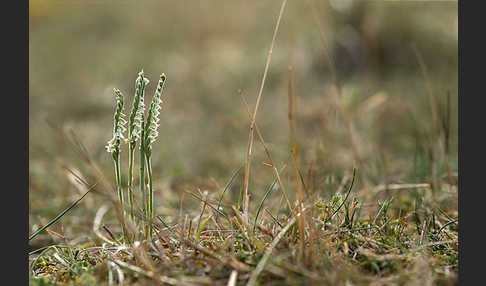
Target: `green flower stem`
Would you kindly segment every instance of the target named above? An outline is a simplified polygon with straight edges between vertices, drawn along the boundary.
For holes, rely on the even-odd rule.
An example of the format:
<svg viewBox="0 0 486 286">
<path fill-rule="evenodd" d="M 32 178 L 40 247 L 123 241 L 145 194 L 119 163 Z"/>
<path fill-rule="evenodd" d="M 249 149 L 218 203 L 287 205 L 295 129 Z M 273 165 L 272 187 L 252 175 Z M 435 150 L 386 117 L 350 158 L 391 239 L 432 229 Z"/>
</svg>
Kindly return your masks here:
<svg viewBox="0 0 486 286">
<path fill-rule="evenodd" d="M 160 112 L 159 111 L 161 107 L 160 106 L 162 102 L 161 97 L 162 92 L 166 79 L 166 75 L 162 73 L 158 82 L 157 86 L 146 120 L 146 125 L 142 129 L 144 133 L 142 135 L 141 149 L 146 157 L 147 171 L 149 182 L 149 198 L 148 207 L 147 218 L 149 222 L 149 228 L 147 232 L 149 239 L 151 239 L 153 231 L 152 227 L 153 213 L 153 195 L 152 172 L 151 162 L 152 144 L 156 139 L 158 135 L 159 117 Z"/>
<path fill-rule="evenodd" d="M 130 208 L 130 217 L 133 222 L 135 221 L 134 210 L 134 201 L 133 196 L 134 198 L 133 191 L 133 176 L 134 156 L 135 147 L 136 143 L 134 142 L 130 142 L 129 145 L 129 162 L 128 183 L 128 196 Z"/>
<path fill-rule="evenodd" d="M 144 102 L 144 90 L 149 81 L 144 75 L 143 69 L 139 74 L 135 82 L 135 94 L 130 117 L 129 133 L 128 137 L 129 149 L 129 158 L 128 191 L 129 195 L 131 217 L 134 222 L 133 187 L 133 172 L 136 141 L 140 138 L 143 133 L 144 109 L 145 111 Z M 143 165 L 144 157 L 142 153 L 141 154 L 140 163 L 141 161 L 140 182 L 141 198 L 143 213 L 142 217 L 144 218 L 146 210 L 145 201 L 144 178 L 143 174 L 144 170 L 144 163 Z"/>
<path fill-rule="evenodd" d="M 143 146 L 145 145 L 144 134 L 144 123 L 142 120 L 142 133 L 140 145 L 140 189 L 141 195 L 142 209 L 144 221 L 145 221 L 147 214 L 146 200 L 145 183 L 145 154 Z"/>
<path fill-rule="evenodd" d="M 115 169 L 116 185 L 119 199 L 121 208 L 121 221 L 122 227 L 123 237 L 125 240 L 128 238 L 127 236 L 125 220 L 125 214 L 124 199 L 122 185 L 121 180 L 121 176 L 120 163 L 119 159 L 120 157 L 119 153 L 115 154 L 116 153 L 113 153 L 114 165 Z"/>
<path fill-rule="evenodd" d="M 114 89 L 115 96 L 116 100 L 116 107 L 114 117 L 114 121 L 113 138 L 109 140 L 106 146 L 107 151 L 111 153 L 114 164 L 116 181 L 116 187 L 120 203 L 121 211 L 121 220 L 123 235 L 123 240 L 128 241 L 125 222 L 125 215 L 124 196 L 122 187 L 120 165 L 120 144 L 122 139 L 124 139 L 123 133 L 126 129 L 124 125 L 126 122 L 124 118 L 123 119 L 124 114 L 122 113 L 124 105 L 124 101 L 123 96 L 118 89 Z"/>
<path fill-rule="evenodd" d="M 153 216 L 153 194 L 152 173 L 151 161 L 150 157 L 149 152 L 147 152 L 146 155 L 146 161 L 148 178 L 149 188 L 149 197 L 148 210 L 149 230 L 149 239 L 151 239 L 153 230 L 152 228 Z"/>
</svg>

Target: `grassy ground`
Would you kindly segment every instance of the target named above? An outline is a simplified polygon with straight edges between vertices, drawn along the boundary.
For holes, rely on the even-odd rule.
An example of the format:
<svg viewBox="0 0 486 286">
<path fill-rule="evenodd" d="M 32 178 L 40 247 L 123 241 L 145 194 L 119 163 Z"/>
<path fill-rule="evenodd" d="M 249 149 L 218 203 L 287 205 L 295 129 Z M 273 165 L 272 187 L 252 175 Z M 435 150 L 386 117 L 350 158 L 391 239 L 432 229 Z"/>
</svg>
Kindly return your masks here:
<svg viewBox="0 0 486 286">
<path fill-rule="evenodd" d="M 29 219 L 32 234 L 97 183 L 96 187 L 61 220 L 30 241 L 30 285 L 116 285 L 122 281 L 127 285 L 246 285 L 254 282 L 267 285 L 456 285 L 458 268 L 457 155 L 457 3 L 354 2 L 349 8 L 340 1 L 289 1 L 283 13 L 261 99 L 256 124 L 265 144 L 255 131 L 248 185 L 250 215 L 244 216 L 245 167 L 250 121 L 248 113 L 254 110 L 281 2 L 264 0 L 254 4 L 215 1 L 214 6 L 180 1 L 147 1 L 142 5 L 125 1 L 48 2 L 30 1 L 30 162 Z M 138 213 L 137 223 L 127 226 L 137 243 L 122 244 L 111 157 L 103 148 L 111 136 L 113 109 L 113 86 L 121 89 L 130 108 L 136 74 L 142 67 L 151 81 L 146 95 L 151 99 L 158 74 L 165 72 L 168 77 L 162 108 L 159 139 L 154 144 L 155 239 L 144 241 Z M 122 152 L 122 182 L 126 190 L 127 146 Z"/>
</svg>

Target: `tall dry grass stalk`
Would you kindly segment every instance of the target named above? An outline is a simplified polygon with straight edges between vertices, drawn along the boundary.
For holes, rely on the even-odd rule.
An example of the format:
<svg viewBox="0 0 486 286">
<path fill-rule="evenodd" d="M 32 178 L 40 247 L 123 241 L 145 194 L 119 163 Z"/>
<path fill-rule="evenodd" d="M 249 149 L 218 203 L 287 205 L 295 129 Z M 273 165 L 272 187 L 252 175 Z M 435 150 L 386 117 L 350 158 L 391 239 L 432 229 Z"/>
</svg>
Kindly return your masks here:
<svg viewBox="0 0 486 286">
<path fill-rule="evenodd" d="M 251 158 L 252 150 L 254 135 L 254 131 L 256 119 L 257 112 L 259 107 L 266 78 L 276 38 L 280 23 L 287 1 L 288 0 L 283 0 L 281 6 L 279 14 L 276 25 L 274 31 L 270 48 L 268 54 L 266 62 L 263 76 L 261 84 L 257 98 L 255 107 L 252 116 L 252 120 L 251 120 L 246 159 L 245 174 L 244 183 L 243 206 L 243 218 L 248 225 L 249 198 L 248 191 Z"/>
<path fill-rule="evenodd" d="M 288 113 L 289 127 L 291 146 L 291 152 L 294 164 L 295 175 L 297 186 L 297 209 L 299 216 L 298 220 L 298 224 L 300 240 L 300 255 L 301 261 L 304 261 L 305 236 L 305 218 L 302 213 L 303 205 L 303 189 L 302 180 L 300 179 L 300 175 L 298 159 L 297 154 L 298 156 L 297 142 L 295 134 L 295 126 L 294 103 L 294 84 L 293 67 L 289 65 L 288 70 Z"/>
</svg>

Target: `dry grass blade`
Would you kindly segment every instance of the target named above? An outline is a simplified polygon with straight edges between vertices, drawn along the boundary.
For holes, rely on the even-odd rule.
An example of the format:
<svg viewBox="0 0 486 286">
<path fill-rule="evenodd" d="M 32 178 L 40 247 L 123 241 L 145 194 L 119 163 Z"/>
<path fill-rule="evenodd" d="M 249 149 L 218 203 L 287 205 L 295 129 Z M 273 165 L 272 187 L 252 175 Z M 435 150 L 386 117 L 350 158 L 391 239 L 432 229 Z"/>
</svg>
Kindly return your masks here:
<svg viewBox="0 0 486 286">
<path fill-rule="evenodd" d="M 249 200 L 248 193 L 248 189 L 250 166 L 250 162 L 252 150 L 253 141 L 254 133 L 254 129 L 256 118 L 257 112 L 259 107 L 263 89 L 268 71 L 269 66 L 277 33 L 287 0 L 283 0 L 272 39 L 271 46 L 269 50 L 267 58 L 263 76 L 260 88 L 257 98 L 256 103 L 251 122 L 248 142 L 248 146 L 246 162 L 245 175 L 244 188 L 243 207 L 244 217 L 247 223 L 248 221 Z"/>
<path fill-rule="evenodd" d="M 202 204 L 203 202 L 203 204 L 199 217 L 197 226 L 196 231 L 199 231 L 199 236 L 202 229 L 200 229 L 201 220 L 206 208 L 208 197 L 208 193 L 206 192 L 202 193 L 198 187 L 198 191 L 203 199 L 204 197 Z M 191 231 L 191 224 L 188 233 L 189 236 L 191 232 Z M 196 244 L 197 244 L 199 237 L 198 235 L 196 239 Z M 189 222 L 192 223 L 192 220 Z M 209 221 L 209 218 L 208 219 Z M 207 224 L 207 221 L 206 222 Z"/>
<path fill-rule="evenodd" d="M 227 286 L 236 286 L 237 279 L 238 273 L 236 270 L 233 270 L 231 273 Z"/>
<path fill-rule="evenodd" d="M 247 284 L 247 286 L 252 286 L 256 285 L 257 279 L 259 275 L 264 269 L 265 265 L 269 258 L 273 250 L 289 229 L 296 221 L 297 217 L 301 216 L 301 212 L 291 219 L 287 225 L 282 229 L 272 242 L 271 244 L 266 250 L 262 258 L 257 265 L 255 269 L 251 274 L 250 278 Z"/>
<path fill-rule="evenodd" d="M 372 187 L 367 187 L 362 189 L 357 192 L 357 196 L 372 195 L 373 195 L 380 192 L 388 190 L 389 191 L 414 190 L 412 189 L 430 189 L 431 187 L 430 183 L 418 183 L 416 184 L 387 184 L 389 185 L 382 184 Z"/>
<path fill-rule="evenodd" d="M 220 210 L 213 206 L 208 202 L 206 202 L 209 207 L 220 215 L 228 219 L 227 215 Z M 204 202 L 204 199 L 191 192 L 187 191 L 186 192 L 188 193 L 193 197 L 202 202 Z"/>
<path fill-rule="evenodd" d="M 257 248 L 259 252 L 263 252 L 264 248 L 263 243 L 256 238 L 253 234 L 252 229 L 248 223 L 244 220 L 244 218 L 240 212 L 233 206 L 232 207 L 233 211 L 236 216 L 232 218 L 232 222 L 236 224 L 240 230 L 241 232 L 248 241 L 249 243 L 253 245 Z"/>
<path fill-rule="evenodd" d="M 288 115 L 289 127 L 291 146 L 291 152 L 294 164 L 295 175 L 297 184 L 297 209 L 300 214 L 302 214 L 303 203 L 303 184 L 302 177 L 299 170 L 299 166 L 297 156 L 297 143 L 295 133 L 294 105 L 293 103 L 294 99 L 294 86 L 293 67 L 289 65 L 288 72 Z M 304 251 L 305 245 L 305 217 L 302 215 L 299 218 L 298 226 L 299 228 L 300 256 L 303 262 L 305 253 Z"/>
<path fill-rule="evenodd" d="M 237 270 L 246 272 L 250 271 L 250 267 L 247 265 L 233 258 L 221 257 L 218 253 L 214 253 L 200 245 L 197 245 L 188 239 L 182 238 L 181 240 L 188 246 L 189 246 L 199 251 L 205 255 L 212 258 L 217 260 L 222 263 L 222 264 Z"/>
<path fill-rule="evenodd" d="M 286 201 L 289 212 L 290 213 L 292 212 L 292 208 L 284 187 L 283 183 L 281 181 L 279 173 L 273 161 L 272 157 L 268 148 L 259 129 L 255 121 L 255 128 L 260 141 L 261 142 L 266 154 L 268 159 L 270 163 L 270 167 L 273 169 L 281 191 Z M 250 119 L 251 121 L 252 117 L 252 116 L 247 102 L 242 92 L 240 92 L 240 95 L 244 103 Z"/>
<path fill-rule="evenodd" d="M 50 234 L 57 237 L 62 239 L 66 239 L 66 237 L 58 233 L 47 228 L 46 231 Z"/>
<path fill-rule="evenodd" d="M 336 71 L 336 67 L 333 59 L 330 52 L 329 51 L 329 47 L 318 13 L 316 5 L 315 0 L 312 0 L 311 5 L 312 13 L 318 29 L 321 42 L 325 56 L 329 64 L 330 72 L 331 70 L 332 77 L 337 89 L 338 93 L 338 95 L 341 95 L 341 85 L 340 80 Z"/>
<path fill-rule="evenodd" d="M 129 270 L 143 275 L 153 279 L 159 282 L 159 283 L 163 283 L 171 285 L 184 286 L 192 286 L 196 284 L 194 284 L 180 281 L 176 279 L 154 273 L 155 272 L 145 270 L 137 266 L 129 264 L 120 260 L 113 260 L 111 261 L 118 265 Z"/>
<path fill-rule="evenodd" d="M 109 209 L 108 205 L 105 204 L 100 207 L 96 213 L 95 218 L 93 224 L 93 231 L 99 238 L 108 243 L 113 244 L 116 242 L 112 241 L 105 236 L 99 231 L 102 219 L 104 215 L 108 210 Z"/>
</svg>

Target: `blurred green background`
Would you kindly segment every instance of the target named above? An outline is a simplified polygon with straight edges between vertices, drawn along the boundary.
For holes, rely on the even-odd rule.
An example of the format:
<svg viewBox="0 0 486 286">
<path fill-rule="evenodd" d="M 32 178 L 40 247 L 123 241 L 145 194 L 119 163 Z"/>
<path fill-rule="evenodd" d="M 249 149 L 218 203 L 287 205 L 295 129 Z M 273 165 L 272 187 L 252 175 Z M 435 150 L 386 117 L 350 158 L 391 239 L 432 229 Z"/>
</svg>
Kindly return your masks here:
<svg viewBox="0 0 486 286">
<path fill-rule="evenodd" d="M 113 179 L 112 160 L 103 147 L 111 137 L 114 106 L 113 87 L 121 89 L 128 103 L 124 114 L 129 114 L 137 73 L 143 68 L 151 82 L 147 88 L 146 103 L 151 100 L 159 74 L 165 72 L 168 77 L 161 114 L 160 135 L 154 146 L 153 164 L 156 187 L 156 204 L 164 211 L 162 200 L 175 193 L 175 206 L 183 184 L 188 184 L 217 195 L 233 172 L 244 163 L 248 137 L 249 119 L 237 90 L 242 90 L 252 109 L 255 103 L 281 2 L 275 0 L 253 1 L 92 1 L 30 0 L 29 114 L 30 200 L 31 224 L 37 224 L 56 213 L 81 193 L 71 181 L 63 166 L 69 166 L 90 179 L 89 171 L 67 138 L 74 131 L 107 178 Z M 318 17 L 342 85 L 343 99 L 348 110 L 361 160 L 360 176 L 372 184 L 387 182 L 424 182 L 429 180 L 431 160 L 437 161 L 437 177 L 445 176 L 446 170 L 439 146 L 435 140 L 427 86 L 413 47 L 423 56 L 433 97 L 444 107 L 450 93 L 451 161 L 452 171 L 457 172 L 458 23 L 458 2 L 366 1 L 289 1 L 277 36 L 257 122 L 279 168 L 285 163 L 290 163 L 287 106 L 288 65 L 294 66 L 297 100 L 297 134 L 302 172 L 306 174 L 311 166 L 316 174 L 316 188 L 330 194 L 336 190 L 327 183 L 351 170 L 356 161 L 347 129 L 339 113 L 336 123 L 332 91 L 333 81 L 314 14 Z M 252 195 L 258 200 L 263 194 L 263 187 L 272 181 L 272 170 L 261 163 L 266 161 L 262 147 L 256 139 L 251 178 Z M 95 211 L 101 202 L 101 197 L 92 196 L 86 200 L 86 207 L 75 210 L 73 217 Z M 92 222 L 93 214 L 78 219 Z M 87 230 L 91 227 L 78 223 L 75 227 Z M 126 149 L 121 152 L 126 161 Z"/>
</svg>

